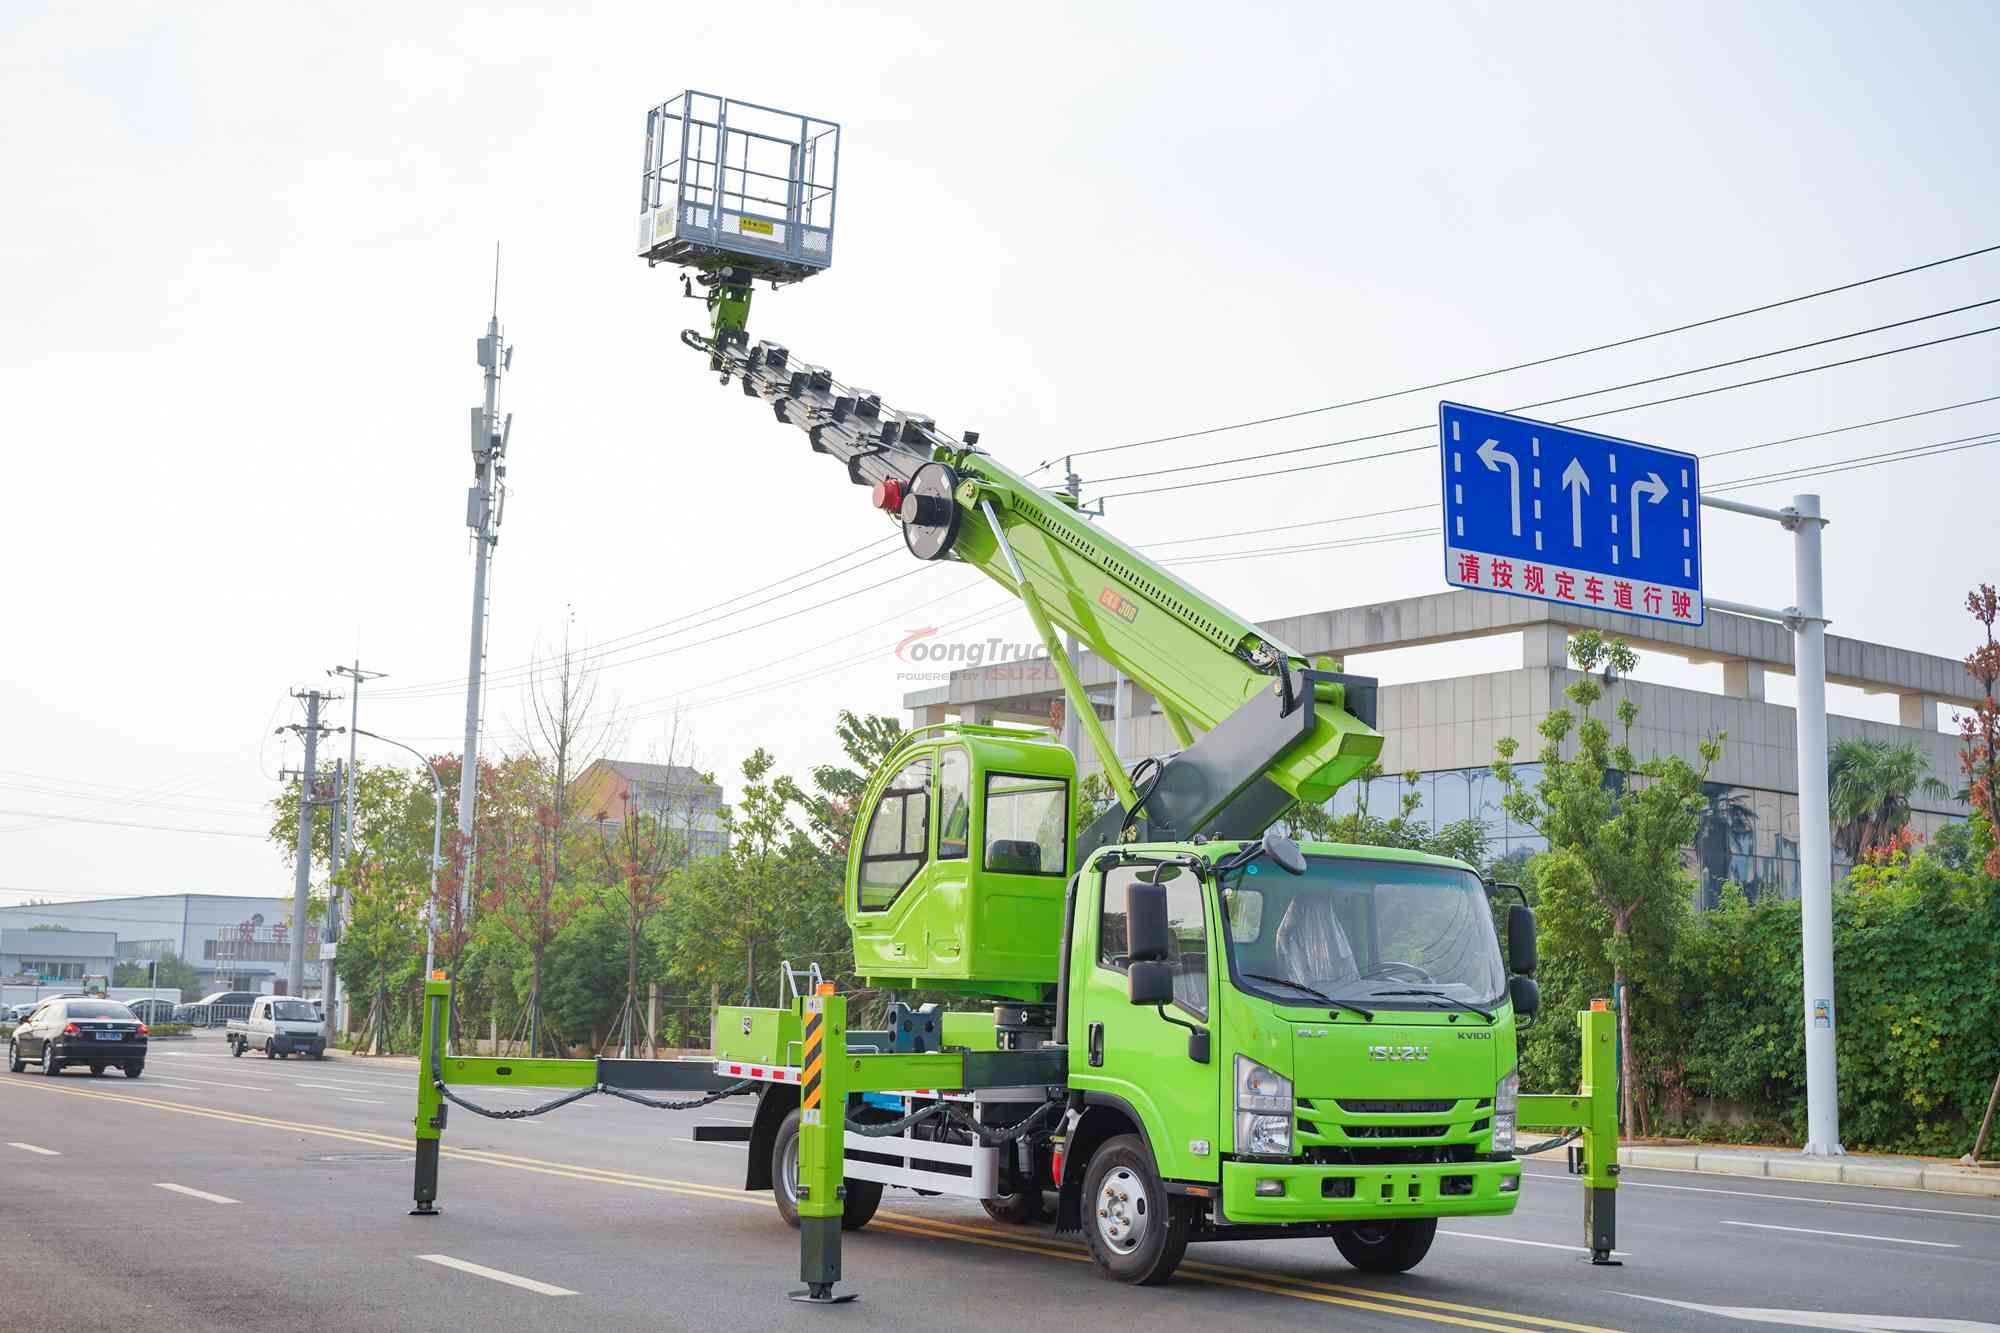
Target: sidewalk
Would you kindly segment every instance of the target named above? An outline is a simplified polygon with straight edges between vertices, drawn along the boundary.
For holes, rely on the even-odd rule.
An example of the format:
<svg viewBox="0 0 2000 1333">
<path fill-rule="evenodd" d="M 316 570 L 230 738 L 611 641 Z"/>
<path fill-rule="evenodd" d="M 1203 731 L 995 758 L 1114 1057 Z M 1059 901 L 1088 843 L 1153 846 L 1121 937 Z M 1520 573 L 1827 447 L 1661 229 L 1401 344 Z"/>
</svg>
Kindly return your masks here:
<svg viewBox="0 0 2000 1333">
<path fill-rule="evenodd" d="M 1701 1146 L 1691 1147 L 1621 1146 L 1618 1151 L 1619 1164 L 1626 1166 L 1803 1181 L 1899 1188 L 1939 1193 L 2000 1198 L 2000 1167 L 1969 1168 L 1946 1160 L 1855 1153 L 1841 1157 L 1812 1157 L 1786 1150 Z"/>
</svg>

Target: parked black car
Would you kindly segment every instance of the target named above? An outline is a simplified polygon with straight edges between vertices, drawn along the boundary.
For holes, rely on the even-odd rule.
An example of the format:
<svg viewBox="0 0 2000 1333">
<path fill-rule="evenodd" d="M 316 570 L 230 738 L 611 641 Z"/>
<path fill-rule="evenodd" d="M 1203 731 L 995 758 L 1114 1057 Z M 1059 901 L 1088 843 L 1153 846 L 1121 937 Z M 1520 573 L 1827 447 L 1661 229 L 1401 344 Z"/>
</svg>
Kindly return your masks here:
<svg viewBox="0 0 2000 1333">
<path fill-rule="evenodd" d="M 148 1043 L 148 1028 L 124 1005 L 113 1001 L 93 999 L 56 999 L 43 1002 L 26 1021 L 17 1026 L 10 1041 L 8 1067 L 13 1074 L 23 1072 L 30 1060 L 39 1062 L 42 1074 L 53 1076 L 69 1065 L 87 1065 L 94 1075 L 102 1075 L 108 1067 L 120 1067 L 128 1078 L 138 1078 L 143 1071 Z"/>
</svg>

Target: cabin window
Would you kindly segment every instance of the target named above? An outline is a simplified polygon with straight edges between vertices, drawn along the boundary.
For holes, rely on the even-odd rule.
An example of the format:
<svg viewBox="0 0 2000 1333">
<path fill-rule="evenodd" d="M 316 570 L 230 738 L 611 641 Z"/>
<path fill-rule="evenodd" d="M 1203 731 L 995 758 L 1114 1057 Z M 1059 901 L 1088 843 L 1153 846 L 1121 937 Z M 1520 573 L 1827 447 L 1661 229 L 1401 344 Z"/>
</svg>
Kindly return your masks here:
<svg viewBox="0 0 2000 1333">
<path fill-rule="evenodd" d="M 1156 863 L 1113 867 L 1105 873 L 1099 932 L 1099 965 L 1122 972 L 1129 968 L 1126 893 L 1136 882 L 1158 882 L 1166 888 L 1169 926 L 1176 944 L 1175 956 L 1169 960 L 1173 970 L 1175 1004 L 1203 1018 L 1208 1012 L 1207 925 L 1199 877 L 1184 866 Z"/>
<path fill-rule="evenodd" d="M 984 834 L 985 841 L 984 868 L 994 872 L 1058 876 L 1065 876 L 1068 839 L 1067 792 L 1066 779 L 994 773 L 987 777 Z"/>
<path fill-rule="evenodd" d="M 863 842 L 857 891 L 859 910 L 880 912 L 891 905 L 927 861 L 929 797 L 932 762 L 927 755 L 907 763 L 883 789 Z"/>
<path fill-rule="evenodd" d="M 942 752 L 939 757 L 938 799 L 940 814 L 937 855 L 939 860 L 958 860 L 967 858 L 969 849 L 970 783 L 969 759 L 964 751 L 953 749 Z"/>
</svg>

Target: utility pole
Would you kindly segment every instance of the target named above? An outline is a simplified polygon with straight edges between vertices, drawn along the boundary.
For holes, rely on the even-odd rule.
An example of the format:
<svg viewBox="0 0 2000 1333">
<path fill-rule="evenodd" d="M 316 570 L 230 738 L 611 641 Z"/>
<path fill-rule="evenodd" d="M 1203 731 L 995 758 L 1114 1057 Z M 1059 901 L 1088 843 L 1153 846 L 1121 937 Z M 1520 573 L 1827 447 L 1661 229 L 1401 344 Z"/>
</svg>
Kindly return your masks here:
<svg viewBox="0 0 2000 1333">
<path fill-rule="evenodd" d="M 332 864 L 336 875 L 353 834 L 356 791 L 358 784 L 357 752 L 359 695 L 364 681 L 382 678 L 386 673 L 362 670 L 357 658 L 351 667 L 339 665 L 327 671 L 328 676 L 344 676 L 352 681 L 349 735 L 350 745 L 342 791 L 344 799 L 337 812 Z M 323 960 L 323 985 L 329 1044 L 337 1032 L 346 1030 L 345 1015 L 336 1013 L 337 980 L 332 957 Z M 336 879 L 330 891 L 327 927 L 323 938 L 336 954 L 339 941 L 344 931 L 344 892 Z"/>
<path fill-rule="evenodd" d="M 322 996 L 323 1026 L 328 1044 L 332 1045 L 335 1029 L 336 980 L 331 959 L 327 957 L 327 947 L 337 938 L 340 903 L 339 875 L 342 867 L 344 839 L 346 835 L 345 798 L 352 774 L 337 757 L 335 766 L 331 805 L 329 811 L 329 879 L 326 926 L 321 935 L 320 963 Z M 297 927 L 303 932 L 303 921 Z"/>
<path fill-rule="evenodd" d="M 466 856 L 457 909 L 462 917 L 467 911 L 475 867 L 474 823 L 478 784 L 478 755 L 489 567 L 504 509 L 505 453 L 511 428 L 511 413 L 503 419 L 500 413 L 501 378 L 511 365 L 512 347 L 504 345 L 497 317 L 498 249 L 496 244 L 493 309 L 485 335 L 477 343 L 477 361 L 484 369 L 484 403 L 471 409 L 471 441 L 476 484 L 468 491 L 466 521 L 474 536 L 475 558 L 463 755 L 459 801 L 459 829 Z"/>
<path fill-rule="evenodd" d="M 1831 1156 L 1845 1153 L 1839 1134 L 1828 771 L 1825 683 L 1826 670 L 1821 535 L 1825 524 L 1817 494 L 1800 494 L 1785 509 L 1775 510 L 1713 496 L 1702 496 L 1700 504 L 1777 522 L 1795 536 L 1795 604 L 1778 610 L 1708 598 L 1708 607 L 1783 623 L 1794 634 L 1801 887 L 1804 1042 L 1806 1058 L 1807 1120 L 1805 1155 Z"/>
<path fill-rule="evenodd" d="M 299 817 L 295 872 L 293 923 L 289 936 L 288 994 L 302 998 L 304 986 L 304 928 L 308 913 L 314 808 L 319 802 L 315 795 L 317 742 L 321 729 L 319 714 L 321 702 L 329 698 L 316 689 L 302 693 L 294 691 L 292 697 L 306 700 L 307 717 L 303 726 L 289 728 L 303 735 L 304 755 L 300 776 Z"/>
</svg>

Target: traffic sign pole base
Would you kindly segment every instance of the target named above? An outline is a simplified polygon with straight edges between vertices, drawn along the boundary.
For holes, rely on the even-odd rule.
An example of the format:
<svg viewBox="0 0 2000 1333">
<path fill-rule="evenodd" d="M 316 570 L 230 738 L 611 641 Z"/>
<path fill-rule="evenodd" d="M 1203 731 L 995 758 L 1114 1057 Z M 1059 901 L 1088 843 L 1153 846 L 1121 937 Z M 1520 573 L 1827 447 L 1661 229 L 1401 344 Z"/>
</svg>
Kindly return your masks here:
<svg viewBox="0 0 2000 1333">
<path fill-rule="evenodd" d="M 428 1202 L 420 1202 L 410 1210 L 408 1215 L 418 1217 L 435 1217 L 441 1215 L 441 1210 L 432 1203 Z"/>
</svg>

